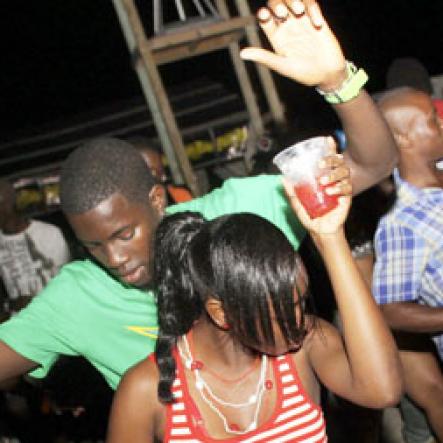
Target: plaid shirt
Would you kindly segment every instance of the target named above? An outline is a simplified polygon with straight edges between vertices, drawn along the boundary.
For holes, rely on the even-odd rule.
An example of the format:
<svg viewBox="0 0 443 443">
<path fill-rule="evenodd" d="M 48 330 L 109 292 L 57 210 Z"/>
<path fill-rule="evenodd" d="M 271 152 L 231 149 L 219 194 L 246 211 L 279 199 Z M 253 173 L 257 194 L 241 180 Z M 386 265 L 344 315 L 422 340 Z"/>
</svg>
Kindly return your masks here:
<svg viewBox="0 0 443 443">
<path fill-rule="evenodd" d="M 383 304 L 397 302 L 416 302 L 423 305 L 434 307 L 443 307 L 443 189 L 437 188 L 420 189 L 401 179 L 397 170 L 394 174 L 397 189 L 397 200 L 393 208 L 381 219 L 375 235 L 374 245 L 376 256 L 373 279 L 373 294 L 378 304 Z M 443 334 L 435 334 L 433 338 L 437 346 L 440 357 L 443 361 Z"/>
</svg>

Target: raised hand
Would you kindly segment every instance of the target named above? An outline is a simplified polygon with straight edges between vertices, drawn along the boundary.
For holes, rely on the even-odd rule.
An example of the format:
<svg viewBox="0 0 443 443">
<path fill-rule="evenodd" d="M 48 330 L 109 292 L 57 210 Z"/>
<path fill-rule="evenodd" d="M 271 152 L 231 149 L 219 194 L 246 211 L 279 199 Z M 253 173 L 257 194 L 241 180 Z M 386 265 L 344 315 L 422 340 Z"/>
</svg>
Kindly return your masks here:
<svg viewBox="0 0 443 443">
<path fill-rule="evenodd" d="M 312 0 L 302 0 L 290 1 L 268 1 L 268 6 L 260 9 L 257 14 L 258 20 L 262 29 L 266 35 L 275 52 L 268 51 L 261 48 L 246 48 L 242 50 L 241 55 L 243 59 L 258 62 L 279 73 L 300 83 L 310 86 L 318 86 L 325 91 L 332 90 L 341 85 L 346 76 L 345 59 L 339 44 L 323 17 L 317 2 Z"/>
<path fill-rule="evenodd" d="M 328 186 L 325 191 L 330 195 L 339 195 L 338 200 L 338 206 L 320 217 L 311 219 L 295 194 L 293 184 L 283 178 L 284 188 L 291 206 L 304 227 L 314 235 L 333 234 L 341 230 L 348 214 L 352 197 L 352 189 L 350 177 L 350 171 L 341 154 L 332 154 L 323 160 L 325 166 L 329 171 L 322 177 L 327 183 L 336 182 L 332 185 Z"/>
</svg>

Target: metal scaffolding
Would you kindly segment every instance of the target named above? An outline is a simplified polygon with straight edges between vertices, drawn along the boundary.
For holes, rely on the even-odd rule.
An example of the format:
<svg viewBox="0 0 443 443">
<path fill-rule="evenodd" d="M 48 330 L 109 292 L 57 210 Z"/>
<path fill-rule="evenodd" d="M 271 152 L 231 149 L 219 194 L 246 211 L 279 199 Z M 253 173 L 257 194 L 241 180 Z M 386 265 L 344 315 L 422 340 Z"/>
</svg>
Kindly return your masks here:
<svg viewBox="0 0 443 443">
<path fill-rule="evenodd" d="M 249 116 L 252 130 L 259 136 L 264 133 L 264 126 L 260 110 L 257 103 L 253 87 L 244 62 L 240 57 L 239 40 L 245 36 L 251 46 L 261 46 L 254 19 L 246 0 L 234 0 L 239 16 L 231 17 L 226 0 L 182 0 L 174 0 L 178 21 L 165 23 L 163 6 L 173 0 L 152 0 L 153 25 L 153 35 L 148 39 L 134 0 L 112 0 L 120 22 L 144 95 L 149 107 L 171 171 L 171 175 L 175 183 L 185 183 L 196 197 L 200 192 L 196 178 L 186 155 L 182 138 L 158 69 L 159 65 L 172 62 L 224 48 L 229 50 L 234 69 Z M 258 72 L 260 81 L 274 121 L 280 125 L 285 124 L 284 110 L 279 98 L 270 71 L 259 65 Z"/>
</svg>

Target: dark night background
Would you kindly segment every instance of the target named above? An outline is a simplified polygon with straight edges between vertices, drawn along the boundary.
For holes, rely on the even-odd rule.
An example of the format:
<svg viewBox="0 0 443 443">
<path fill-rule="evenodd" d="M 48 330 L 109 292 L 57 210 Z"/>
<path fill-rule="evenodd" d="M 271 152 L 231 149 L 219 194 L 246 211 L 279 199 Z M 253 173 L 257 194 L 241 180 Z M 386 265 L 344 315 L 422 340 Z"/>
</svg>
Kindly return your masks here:
<svg viewBox="0 0 443 443">
<path fill-rule="evenodd" d="M 0 42 L 0 145 L 25 135 L 61 126 L 62 122 L 99 108 L 116 107 L 118 103 L 142 96 L 137 76 L 132 68 L 126 45 L 111 0 L 11 0 L 2 2 L 0 13 L 0 28 L 2 35 Z M 382 90 L 388 65 L 395 57 L 412 56 L 421 60 L 431 75 L 443 74 L 443 60 L 441 49 L 443 38 L 443 0 L 322 0 L 320 4 L 327 19 L 342 45 L 346 57 L 365 69 L 371 78 L 367 86 L 370 93 Z M 236 78 L 227 51 L 223 50 L 161 67 L 162 78 L 167 86 L 177 88 L 196 78 L 206 77 L 224 84 L 229 89 L 237 90 Z M 318 95 L 309 88 L 298 87 L 291 82 L 276 76 L 281 96 L 293 120 L 295 130 L 323 124 L 331 120 L 333 114 Z M 82 375 L 80 388 L 76 380 L 67 387 L 65 371 L 59 395 L 89 400 L 90 386 L 101 388 L 100 383 Z M 61 226 L 70 242 L 76 245 L 71 232 L 60 212 L 45 214 L 47 219 Z M 107 413 L 106 407 L 96 405 L 90 408 L 95 413 L 104 413 L 99 422 L 93 413 L 91 421 L 96 431 L 97 422 L 105 426 Z M 148 24 L 153 0 L 136 0 Z M 8 153 L 16 150 L 13 142 L 10 151 L 0 149 L 0 162 L 7 163 Z M 265 0 L 248 0 L 253 11 L 265 4 Z M 346 416 L 343 422 L 352 426 L 355 420 Z M 82 433 L 87 429 L 75 423 L 75 430 Z M 173 4 L 175 0 L 162 0 L 163 5 Z M 326 302 L 319 311 L 330 309 Z M 316 280 L 321 284 L 327 281 L 317 276 Z M 81 253 L 73 246 L 74 257 Z M 34 431 L 32 426 L 26 432 Z"/>
<path fill-rule="evenodd" d="M 130 64 L 125 42 L 110 0 L 16 0 L 3 5 L 0 21 L 2 33 L 0 88 L 2 115 L 0 142 L 11 139 L 41 125 L 50 126 L 59 120 L 72 117 L 79 113 L 110 104 L 119 100 L 141 96 L 138 80 Z M 402 0 L 371 1 L 365 0 L 325 0 L 321 3 L 325 15 L 341 42 L 347 58 L 364 67 L 370 75 L 369 91 L 374 92 L 383 88 L 386 69 L 390 61 L 397 56 L 416 56 L 426 65 L 431 75 L 443 73 L 443 64 L 440 45 L 443 40 L 443 0 L 406 1 Z M 206 76 L 236 88 L 235 77 L 226 51 L 220 51 L 208 55 L 165 66 L 160 70 L 166 85 L 176 85 L 195 77 Z M 303 112 L 302 106 L 306 93 L 279 79 L 279 88 L 284 91 L 285 101 L 296 115 Z M 150 15 L 152 0 L 140 0 L 138 4 Z M 250 0 L 250 7 L 254 10 L 265 1 Z M 166 4 L 174 1 L 162 0 Z"/>
</svg>

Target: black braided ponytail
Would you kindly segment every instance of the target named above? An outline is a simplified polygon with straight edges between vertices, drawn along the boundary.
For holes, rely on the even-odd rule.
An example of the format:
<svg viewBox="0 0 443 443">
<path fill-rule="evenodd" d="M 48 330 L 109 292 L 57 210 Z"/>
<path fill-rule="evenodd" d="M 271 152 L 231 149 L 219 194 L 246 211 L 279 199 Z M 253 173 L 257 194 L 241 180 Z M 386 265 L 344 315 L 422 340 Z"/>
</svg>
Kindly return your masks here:
<svg viewBox="0 0 443 443">
<path fill-rule="evenodd" d="M 154 246 L 155 261 L 154 268 L 154 281 L 157 288 L 157 294 L 159 333 L 155 351 L 157 363 L 160 375 L 158 390 L 159 399 L 167 404 L 173 402 L 171 387 L 175 377 L 175 362 L 171 351 L 176 344 L 177 338 L 190 330 L 194 321 L 200 317 L 203 307 L 201 299 L 193 283 L 189 270 L 187 252 L 190 244 L 205 224 L 205 220 L 199 213 L 183 212 L 165 217 L 157 228 Z"/>
</svg>

